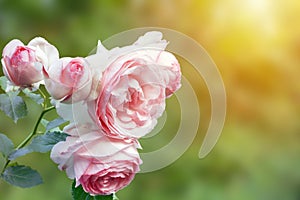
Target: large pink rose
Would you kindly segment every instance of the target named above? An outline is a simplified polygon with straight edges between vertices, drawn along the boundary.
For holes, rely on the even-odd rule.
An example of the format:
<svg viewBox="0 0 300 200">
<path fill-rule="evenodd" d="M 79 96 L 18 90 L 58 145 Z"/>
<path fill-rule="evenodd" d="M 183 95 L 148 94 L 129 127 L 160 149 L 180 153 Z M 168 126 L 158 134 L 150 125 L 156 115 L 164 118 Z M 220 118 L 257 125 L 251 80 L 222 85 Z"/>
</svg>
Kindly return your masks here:
<svg viewBox="0 0 300 200">
<path fill-rule="evenodd" d="M 90 124 L 85 124 L 78 127 L 71 125 L 63 130 L 71 136 L 67 137 L 66 141 L 57 143 L 53 148 L 51 154 L 51 158 L 55 163 L 59 164 L 59 169 L 65 170 L 69 178 L 76 179 L 76 187 L 81 184 L 85 191 L 93 195 L 106 195 L 114 193 L 125 187 L 131 182 L 135 175 L 139 170 L 139 166 L 142 162 L 136 148 L 140 146 L 137 141 L 130 141 L 118 140 L 106 137 L 98 128 Z"/>
<path fill-rule="evenodd" d="M 47 90 L 52 97 L 57 100 L 61 101 L 65 103 L 74 103 L 86 99 L 90 93 L 91 88 L 92 84 L 92 71 L 89 65 L 85 59 L 80 57 L 74 58 L 65 57 L 58 60 L 51 65 L 45 72 L 45 85 Z"/>
<path fill-rule="evenodd" d="M 11 41 L 4 47 L 1 60 L 3 67 L 3 71 L 5 75 L 14 85 L 18 86 L 29 87 L 33 84 L 43 80 L 43 76 L 42 71 L 44 67 L 48 67 L 49 63 L 53 62 L 53 61 L 58 59 L 58 52 L 56 48 L 52 45 L 48 43 L 45 39 L 38 37 L 30 41 L 26 47 L 21 41 L 15 39 Z"/>
<path fill-rule="evenodd" d="M 171 96 L 180 86 L 181 75 L 180 66 L 174 55 L 168 52 L 151 48 L 141 48 L 136 50 L 120 55 L 112 60 L 103 73 L 100 82 L 100 90 L 98 98 L 93 102 L 89 103 L 89 111 L 92 117 L 107 136 L 115 138 L 139 138 L 150 132 L 157 123 L 157 118 L 160 117 L 165 109 L 165 98 Z"/>
</svg>

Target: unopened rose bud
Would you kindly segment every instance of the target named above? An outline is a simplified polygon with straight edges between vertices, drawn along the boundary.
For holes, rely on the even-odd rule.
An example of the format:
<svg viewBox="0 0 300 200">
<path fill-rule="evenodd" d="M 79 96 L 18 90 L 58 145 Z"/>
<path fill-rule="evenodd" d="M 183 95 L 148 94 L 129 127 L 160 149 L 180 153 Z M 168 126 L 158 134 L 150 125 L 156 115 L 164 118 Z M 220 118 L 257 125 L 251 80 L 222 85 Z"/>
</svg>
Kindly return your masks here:
<svg viewBox="0 0 300 200">
<path fill-rule="evenodd" d="M 15 39 L 11 41 L 7 44 L 3 50 L 2 57 L 1 61 L 3 66 L 3 71 L 5 75 L 14 85 L 24 87 L 31 87 L 33 84 L 43 80 L 43 76 L 42 72 L 43 68 L 48 67 L 48 64 L 54 60 L 58 60 L 58 52 L 54 46 L 50 44 L 43 38 L 37 37 L 30 41 L 28 45 L 24 45 L 20 40 Z"/>
<path fill-rule="evenodd" d="M 62 58 L 52 64 L 46 72 L 46 76 L 45 83 L 46 88 L 52 97 L 57 100 L 61 101 L 65 103 L 74 103 L 83 100 L 87 98 L 90 92 L 92 84 L 92 75 L 91 70 L 88 64 L 84 58 L 73 58 L 65 57 L 67 58 Z"/>
</svg>

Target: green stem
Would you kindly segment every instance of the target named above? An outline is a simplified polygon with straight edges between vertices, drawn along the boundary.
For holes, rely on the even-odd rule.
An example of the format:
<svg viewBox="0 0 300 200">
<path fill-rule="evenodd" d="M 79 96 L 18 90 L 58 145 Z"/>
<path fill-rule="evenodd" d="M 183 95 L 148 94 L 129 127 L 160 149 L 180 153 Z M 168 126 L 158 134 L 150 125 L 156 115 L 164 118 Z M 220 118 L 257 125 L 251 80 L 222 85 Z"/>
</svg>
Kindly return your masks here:
<svg viewBox="0 0 300 200">
<path fill-rule="evenodd" d="M 56 108 L 54 106 L 50 106 L 52 107 L 49 107 L 43 110 L 38 119 L 36 123 L 32 132 L 17 146 L 16 150 L 17 150 L 23 147 L 31 140 L 34 135 L 36 135 L 38 128 L 40 123 L 43 118 L 44 115 L 48 112 Z M 3 173 L 10 162 L 10 160 L 7 160 L 1 173 L 1 174 Z"/>
<path fill-rule="evenodd" d="M 43 97 L 44 101 L 42 104 L 43 108 L 46 109 L 47 103 L 46 102 L 47 98 L 43 91 L 39 88 L 38 90 L 42 97 Z"/>
<path fill-rule="evenodd" d="M 7 160 L 1 172 L 1 176 L 10 162 L 10 160 Z"/>
<path fill-rule="evenodd" d="M 52 106 L 48 108 L 47 108 L 44 110 L 43 111 L 40 115 L 36 124 L 35 125 L 35 126 L 31 134 L 27 136 L 27 138 L 21 143 L 20 143 L 16 149 L 17 150 L 25 146 L 31 139 L 36 133 L 39 125 L 44 115 L 45 114 L 50 111 L 54 109 L 56 107 Z"/>
</svg>

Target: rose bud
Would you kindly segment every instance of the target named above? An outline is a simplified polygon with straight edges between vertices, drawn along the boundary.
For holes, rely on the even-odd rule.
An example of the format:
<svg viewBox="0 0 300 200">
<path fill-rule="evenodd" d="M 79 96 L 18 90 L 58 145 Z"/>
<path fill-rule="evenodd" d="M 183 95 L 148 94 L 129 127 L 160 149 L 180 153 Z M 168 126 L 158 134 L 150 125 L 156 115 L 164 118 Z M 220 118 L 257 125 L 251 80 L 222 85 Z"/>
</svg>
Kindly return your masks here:
<svg viewBox="0 0 300 200">
<path fill-rule="evenodd" d="M 74 103 L 83 100 L 87 98 L 90 92 L 92 84 L 92 74 L 91 69 L 85 59 L 80 57 L 72 58 L 66 57 L 60 59 L 53 63 L 45 72 L 45 85 L 47 90 L 54 100 L 58 100 L 64 103 Z"/>
<path fill-rule="evenodd" d="M 20 40 L 15 39 L 11 41 L 5 46 L 3 50 L 1 62 L 3 66 L 3 70 L 4 74 L 13 85 L 24 87 L 30 87 L 34 84 L 39 82 L 43 80 L 43 76 L 42 71 L 44 67 L 48 67 L 49 63 L 53 62 L 53 61 L 58 59 L 58 52 L 56 48 L 52 45 L 48 43 L 45 39 L 38 37 L 30 41 L 26 47 Z"/>
</svg>

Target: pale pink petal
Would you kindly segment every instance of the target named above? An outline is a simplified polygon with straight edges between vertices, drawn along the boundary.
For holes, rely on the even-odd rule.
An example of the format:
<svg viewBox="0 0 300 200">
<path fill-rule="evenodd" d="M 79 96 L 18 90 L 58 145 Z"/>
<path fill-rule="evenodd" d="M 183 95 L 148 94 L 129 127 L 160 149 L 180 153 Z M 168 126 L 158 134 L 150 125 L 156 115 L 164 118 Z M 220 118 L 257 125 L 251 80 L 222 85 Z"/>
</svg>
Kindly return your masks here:
<svg viewBox="0 0 300 200">
<path fill-rule="evenodd" d="M 13 54 L 14 53 L 17 46 L 24 46 L 24 45 L 21 41 L 17 39 L 14 39 L 12 40 L 5 46 L 3 50 L 2 57 L 8 56 L 7 57 L 11 58 Z"/>
<path fill-rule="evenodd" d="M 28 46 L 32 46 L 36 48 L 37 50 L 37 55 L 39 59 L 44 65 L 45 68 L 48 69 L 48 66 L 55 61 L 59 59 L 59 53 L 55 46 L 51 45 L 48 41 L 41 37 L 37 37 L 33 39 L 28 43 Z"/>
</svg>

